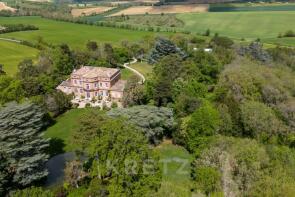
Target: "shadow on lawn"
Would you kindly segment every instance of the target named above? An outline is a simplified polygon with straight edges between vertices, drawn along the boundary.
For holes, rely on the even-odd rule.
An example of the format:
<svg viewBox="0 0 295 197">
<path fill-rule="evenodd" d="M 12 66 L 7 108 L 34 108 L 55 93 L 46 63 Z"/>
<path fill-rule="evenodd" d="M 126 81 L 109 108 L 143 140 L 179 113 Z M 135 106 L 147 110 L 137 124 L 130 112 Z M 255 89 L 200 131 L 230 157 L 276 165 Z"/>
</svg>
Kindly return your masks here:
<svg viewBox="0 0 295 197">
<path fill-rule="evenodd" d="M 54 156 L 65 152 L 63 148 L 65 147 L 65 145 L 64 140 L 57 138 L 51 138 L 49 143 L 50 145 L 47 150 L 47 153 L 51 156 L 49 157 L 53 157 Z"/>
</svg>

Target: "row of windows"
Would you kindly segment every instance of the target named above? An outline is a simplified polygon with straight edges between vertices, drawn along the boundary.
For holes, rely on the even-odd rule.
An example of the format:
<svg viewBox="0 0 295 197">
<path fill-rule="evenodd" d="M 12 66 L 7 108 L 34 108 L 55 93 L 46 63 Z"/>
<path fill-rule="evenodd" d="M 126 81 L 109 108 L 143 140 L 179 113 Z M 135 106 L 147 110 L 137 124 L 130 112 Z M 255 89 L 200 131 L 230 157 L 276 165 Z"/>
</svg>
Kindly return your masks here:
<svg viewBox="0 0 295 197">
<path fill-rule="evenodd" d="M 107 96 L 110 94 L 107 92 L 95 92 L 95 96 L 97 97 L 98 96 Z M 90 94 L 88 91 L 86 95 L 88 99 L 89 97 L 90 99 Z"/>
<path fill-rule="evenodd" d="M 108 96 L 108 92 L 107 91 L 103 92 L 104 91 L 98 91 L 100 92 L 95 92 L 95 96 L 103 95 Z M 82 93 L 84 92 L 83 89 L 79 89 L 81 94 Z M 88 91 L 87 94 L 89 93 Z"/>
<path fill-rule="evenodd" d="M 94 83 L 94 86 L 97 87 L 103 87 L 103 83 L 104 85 L 105 87 L 109 87 L 109 83 L 106 82 L 106 83 L 99 82 L 101 83 Z M 90 89 L 90 84 L 86 84 L 86 89 Z M 77 80 L 74 80 L 74 84 L 77 84 Z M 82 85 L 82 81 L 79 81 L 79 84 Z"/>
<path fill-rule="evenodd" d="M 109 96 L 109 93 L 106 91 L 98 91 L 100 92 L 95 92 L 95 96 Z M 85 91 L 81 88 L 82 89 L 79 89 L 79 92 L 82 93 Z M 90 97 L 90 93 L 89 92 L 85 92 L 87 93 L 87 97 Z M 77 92 L 78 92 L 78 91 L 75 87 L 74 91 Z M 69 86 L 68 89 L 71 90 L 71 89 Z M 66 89 L 68 87 L 63 87 Z"/>
</svg>

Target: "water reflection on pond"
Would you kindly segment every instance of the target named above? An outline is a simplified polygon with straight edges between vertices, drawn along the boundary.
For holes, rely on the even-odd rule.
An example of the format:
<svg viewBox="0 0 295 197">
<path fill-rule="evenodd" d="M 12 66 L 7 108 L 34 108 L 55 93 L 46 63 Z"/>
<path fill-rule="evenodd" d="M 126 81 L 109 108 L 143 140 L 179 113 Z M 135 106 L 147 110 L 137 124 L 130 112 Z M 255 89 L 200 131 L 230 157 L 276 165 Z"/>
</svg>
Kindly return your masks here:
<svg viewBox="0 0 295 197">
<path fill-rule="evenodd" d="M 49 159 L 49 160 L 46 164 L 47 169 L 48 167 L 49 174 L 45 183 L 45 187 L 50 187 L 55 186 L 62 183 L 64 179 L 64 170 L 67 162 L 73 161 L 75 158 L 76 157 L 74 152 L 69 152 L 65 153 L 59 154 Z"/>
</svg>

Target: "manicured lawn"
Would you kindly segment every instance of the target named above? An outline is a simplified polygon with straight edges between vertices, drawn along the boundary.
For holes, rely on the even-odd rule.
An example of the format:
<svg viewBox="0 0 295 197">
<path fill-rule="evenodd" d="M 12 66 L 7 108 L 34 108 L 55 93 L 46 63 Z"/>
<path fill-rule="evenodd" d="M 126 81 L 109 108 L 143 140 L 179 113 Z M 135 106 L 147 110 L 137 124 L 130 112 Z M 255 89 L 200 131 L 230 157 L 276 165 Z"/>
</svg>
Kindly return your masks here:
<svg viewBox="0 0 295 197">
<path fill-rule="evenodd" d="M 266 42 L 274 43 L 276 42 L 295 46 L 295 38 L 283 39 L 278 39 L 277 37 L 279 33 L 283 33 L 289 30 L 295 30 L 295 11 L 288 11 L 276 12 L 274 11 L 270 12 L 264 11 L 262 12 L 218 12 L 200 13 L 180 14 L 176 16 L 180 19 L 185 22 L 184 28 L 193 32 L 198 33 L 204 33 L 207 29 L 211 29 L 211 34 L 218 33 L 221 35 L 228 36 L 237 39 L 245 38 L 247 40 L 253 40 L 259 38 Z"/>
<path fill-rule="evenodd" d="M 152 68 L 153 68 L 152 66 L 144 62 L 143 63 L 137 62 L 139 63 L 136 63 L 129 66 L 139 71 L 140 72 L 146 77 L 148 76 L 148 74 L 152 72 Z M 124 80 L 128 80 L 130 77 L 136 75 L 133 72 L 127 69 L 123 68 L 122 70 L 121 68 L 121 78 Z"/>
<path fill-rule="evenodd" d="M 137 70 L 141 73 L 146 77 L 152 72 L 153 68 L 153 66 L 148 64 L 145 62 L 140 62 L 136 63 L 129 66 Z"/>
<path fill-rule="evenodd" d="M 121 71 L 121 79 L 126 80 L 128 80 L 131 76 L 135 75 L 133 72 L 125 68 L 122 68 Z"/>
<path fill-rule="evenodd" d="M 4 71 L 9 75 L 14 75 L 17 71 L 17 66 L 19 62 L 26 58 L 35 59 L 37 58 L 38 50 L 37 50 L 33 48 L 22 45 L 16 43 L 5 41 L 1 41 L 0 39 L 0 64 L 4 64 Z"/>
<path fill-rule="evenodd" d="M 183 147 L 174 145 L 165 140 L 161 145 L 155 148 L 155 150 L 159 155 L 161 160 L 167 162 L 167 170 L 165 173 L 163 165 L 161 165 L 163 168 L 163 176 L 160 190 L 159 191 L 158 196 L 162 196 L 177 197 L 179 196 L 184 197 L 190 197 L 191 195 L 190 188 L 191 184 L 190 175 L 190 164 L 192 160 L 192 157 Z M 179 171 L 183 164 L 185 164 L 183 170 Z"/>
<path fill-rule="evenodd" d="M 15 38 L 30 41 L 36 41 L 38 37 L 42 37 L 46 42 L 56 44 L 66 43 L 73 47 L 78 48 L 84 47 L 88 40 L 93 40 L 102 43 L 108 42 L 111 43 L 121 43 L 121 41 L 126 40 L 134 41 L 142 39 L 144 36 L 153 34 L 155 34 L 151 32 L 137 31 L 122 29 L 105 27 L 101 27 L 65 22 L 57 21 L 46 19 L 39 17 L 31 16 L 33 17 L 0 17 L 0 24 L 18 24 L 20 23 L 25 24 L 29 24 L 37 26 L 40 30 L 35 31 L 17 32 L 2 34 L 0 36 L 3 37 Z"/>
<path fill-rule="evenodd" d="M 97 110 L 99 109 L 91 108 L 86 108 L 84 109 L 73 109 L 67 112 L 60 116 L 56 119 L 56 123 L 45 131 L 44 137 L 49 138 L 56 138 L 62 141 L 64 144 L 63 150 L 67 152 L 71 151 L 75 148 L 75 144 L 71 143 L 70 139 L 75 129 L 78 125 L 79 121 L 83 115 L 85 113 L 89 111 L 90 110 Z"/>
</svg>

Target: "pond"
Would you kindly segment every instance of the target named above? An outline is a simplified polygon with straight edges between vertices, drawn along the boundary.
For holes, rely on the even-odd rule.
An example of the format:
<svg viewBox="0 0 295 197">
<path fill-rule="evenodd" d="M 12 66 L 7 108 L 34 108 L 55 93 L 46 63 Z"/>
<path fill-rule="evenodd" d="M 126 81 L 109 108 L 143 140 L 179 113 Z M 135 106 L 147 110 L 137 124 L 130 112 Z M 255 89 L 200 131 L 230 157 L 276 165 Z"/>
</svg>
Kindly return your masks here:
<svg viewBox="0 0 295 197">
<path fill-rule="evenodd" d="M 67 162 L 73 161 L 76 157 L 76 156 L 74 152 L 69 152 L 65 153 L 59 154 L 49 159 L 49 160 L 46 164 L 46 166 L 49 172 L 49 174 L 45 182 L 45 187 L 51 187 L 56 186 L 63 183 L 64 177 L 64 170 Z"/>
</svg>

